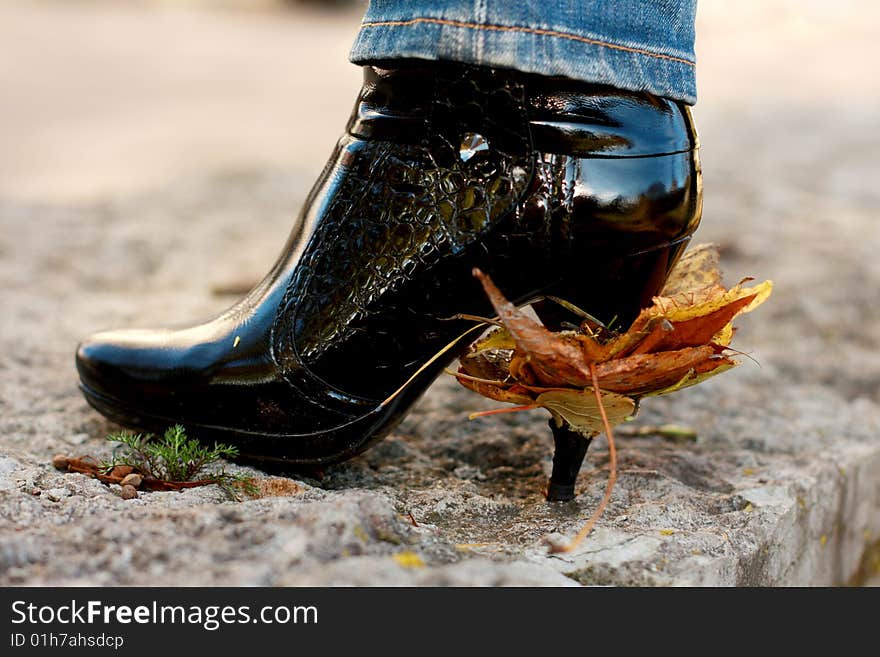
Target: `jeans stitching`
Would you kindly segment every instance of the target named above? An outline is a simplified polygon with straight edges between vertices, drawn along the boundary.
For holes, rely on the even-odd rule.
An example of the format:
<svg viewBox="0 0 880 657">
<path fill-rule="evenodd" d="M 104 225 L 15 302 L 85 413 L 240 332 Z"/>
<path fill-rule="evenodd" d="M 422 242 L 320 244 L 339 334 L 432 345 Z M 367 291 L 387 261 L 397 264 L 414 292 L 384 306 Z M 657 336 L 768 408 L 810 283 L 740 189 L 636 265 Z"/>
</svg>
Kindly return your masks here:
<svg viewBox="0 0 880 657">
<path fill-rule="evenodd" d="M 475 54 L 478 61 L 483 60 L 485 41 L 485 34 L 479 30 L 475 30 Z M 474 15 L 477 21 L 485 22 L 487 18 L 487 11 L 486 0 L 474 0 Z"/>
<path fill-rule="evenodd" d="M 607 48 L 629 52 L 672 61 L 694 67 L 696 62 L 686 59 L 642 49 L 607 42 L 569 33 L 546 29 L 486 24 L 480 24 L 453 20 L 423 17 L 399 21 L 386 21 L 364 22 L 360 27 L 365 28 L 389 26 L 408 26 L 422 23 L 480 30 L 525 33 L 562 38 Z"/>
</svg>

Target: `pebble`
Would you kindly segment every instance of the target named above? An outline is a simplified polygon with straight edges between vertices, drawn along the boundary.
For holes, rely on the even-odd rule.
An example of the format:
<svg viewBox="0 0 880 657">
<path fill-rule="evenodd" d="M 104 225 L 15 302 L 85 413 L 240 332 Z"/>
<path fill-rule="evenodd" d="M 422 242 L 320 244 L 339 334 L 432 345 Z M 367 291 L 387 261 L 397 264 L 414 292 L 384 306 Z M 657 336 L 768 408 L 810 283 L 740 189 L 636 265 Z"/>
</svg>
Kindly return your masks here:
<svg viewBox="0 0 880 657">
<path fill-rule="evenodd" d="M 53 488 L 45 491 L 45 495 L 49 500 L 57 502 L 63 499 L 72 495 L 72 491 L 67 488 Z"/>
<path fill-rule="evenodd" d="M 123 487 L 127 485 L 132 487 L 137 488 L 141 485 L 143 479 L 141 475 L 134 473 L 130 473 L 124 477 L 120 483 Z"/>
<path fill-rule="evenodd" d="M 67 441 L 72 444 L 80 445 L 86 442 L 90 439 L 90 435 L 86 433 L 77 433 L 70 436 Z"/>
<path fill-rule="evenodd" d="M 135 487 L 131 485 L 127 484 L 122 486 L 121 491 L 121 497 L 126 500 L 130 499 L 134 499 L 138 498 L 138 493 Z"/>
<path fill-rule="evenodd" d="M 52 457 L 52 464 L 56 469 L 61 470 L 67 470 L 69 460 L 67 456 L 60 454 L 58 454 Z"/>
</svg>

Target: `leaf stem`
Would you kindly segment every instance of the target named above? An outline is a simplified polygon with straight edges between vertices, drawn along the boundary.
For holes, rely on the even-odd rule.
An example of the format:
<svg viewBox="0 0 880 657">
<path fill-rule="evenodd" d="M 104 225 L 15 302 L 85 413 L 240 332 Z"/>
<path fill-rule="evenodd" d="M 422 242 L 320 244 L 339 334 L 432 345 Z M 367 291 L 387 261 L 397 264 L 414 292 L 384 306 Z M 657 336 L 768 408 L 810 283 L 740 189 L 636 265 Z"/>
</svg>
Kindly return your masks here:
<svg viewBox="0 0 880 657">
<path fill-rule="evenodd" d="M 536 405 L 523 405 L 521 406 L 507 407 L 472 413 L 467 418 L 471 420 L 482 417 L 506 413 L 509 413 L 535 409 L 540 407 Z"/>
<path fill-rule="evenodd" d="M 599 389 L 597 372 L 595 363 L 590 363 L 589 367 L 594 391 L 604 427 L 609 446 L 610 471 L 605 493 L 602 500 L 589 520 L 574 538 L 567 545 L 556 548 L 552 552 L 571 552 L 588 536 L 610 501 L 613 489 L 617 479 L 617 460 L 616 449 L 612 430 L 606 414 Z"/>
</svg>

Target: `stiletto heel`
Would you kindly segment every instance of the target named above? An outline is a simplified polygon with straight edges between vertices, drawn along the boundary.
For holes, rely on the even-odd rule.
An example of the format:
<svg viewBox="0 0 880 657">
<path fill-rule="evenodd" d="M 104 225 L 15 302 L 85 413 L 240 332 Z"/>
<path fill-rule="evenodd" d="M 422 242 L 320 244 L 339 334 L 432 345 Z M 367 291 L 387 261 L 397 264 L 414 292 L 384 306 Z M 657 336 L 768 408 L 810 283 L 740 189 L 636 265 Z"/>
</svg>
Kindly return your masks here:
<svg viewBox="0 0 880 657">
<path fill-rule="evenodd" d="M 569 501 L 574 498 L 575 483 L 582 464 L 592 440 L 572 431 L 566 425 L 558 426 L 552 417 L 548 422 L 554 438 L 555 449 L 553 459 L 553 467 L 546 493 L 546 500 L 551 501 Z"/>
</svg>

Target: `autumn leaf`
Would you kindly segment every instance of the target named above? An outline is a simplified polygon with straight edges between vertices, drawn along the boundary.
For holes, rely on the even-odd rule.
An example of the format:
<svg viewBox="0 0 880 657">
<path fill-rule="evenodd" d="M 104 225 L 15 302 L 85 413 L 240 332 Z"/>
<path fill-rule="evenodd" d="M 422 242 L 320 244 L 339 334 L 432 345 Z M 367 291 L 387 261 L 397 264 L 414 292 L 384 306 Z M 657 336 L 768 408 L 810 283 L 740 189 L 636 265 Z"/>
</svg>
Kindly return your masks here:
<svg viewBox="0 0 880 657">
<path fill-rule="evenodd" d="M 720 256 L 717 246 L 710 243 L 692 246 L 683 254 L 669 275 L 661 292 L 662 296 L 671 297 L 687 292 L 720 286 L 722 282 L 722 276 L 719 268 Z"/>
<path fill-rule="evenodd" d="M 673 385 L 691 372 L 698 374 L 710 373 L 722 365 L 733 364 L 731 360 L 724 356 L 716 353 L 716 348 L 711 345 L 704 345 L 697 347 L 689 347 L 676 350 L 634 355 L 597 364 L 600 389 L 638 397 Z"/>
<path fill-rule="evenodd" d="M 549 390 L 538 395 L 535 400 L 536 405 L 545 408 L 550 411 L 559 427 L 564 422 L 579 433 L 586 436 L 597 435 L 603 428 L 603 420 L 593 388 L 587 388 L 582 391 L 563 389 Z M 609 421 L 613 425 L 621 423 L 631 416 L 635 410 L 635 404 L 631 398 L 601 390 L 601 399 Z"/>
</svg>

